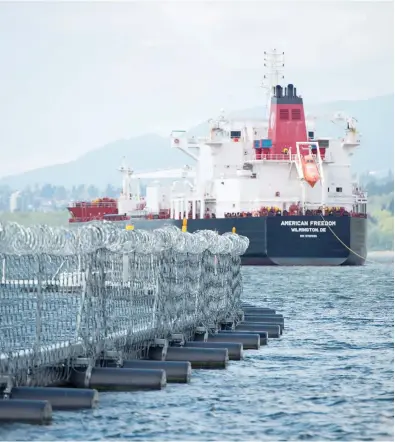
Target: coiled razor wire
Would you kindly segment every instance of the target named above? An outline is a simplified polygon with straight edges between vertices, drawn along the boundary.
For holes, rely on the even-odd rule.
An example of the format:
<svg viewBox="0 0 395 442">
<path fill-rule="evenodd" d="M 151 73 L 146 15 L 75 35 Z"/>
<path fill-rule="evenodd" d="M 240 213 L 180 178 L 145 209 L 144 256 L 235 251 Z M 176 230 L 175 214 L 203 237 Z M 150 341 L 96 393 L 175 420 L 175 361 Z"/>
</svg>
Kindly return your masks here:
<svg viewBox="0 0 395 442">
<path fill-rule="evenodd" d="M 74 358 L 83 357 L 97 362 L 108 350 L 119 350 L 124 357 L 139 355 L 149 342 L 156 338 L 167 338 L 174 333 L 191 333 L 199 326 L 209 326 L 217 322 L 234 318 L 239 308 L 242 289 L 240 257 L 250 245 L 248 238 L 231 233 L 220 235 L 212 231 L 184 232 L 172 225 L 151 231 L 139 230 L 124 230 L 110 222 L 97 222 L 73 229 L 51 227 L 44 225 L 24 227 L 16 223 L 0 223 L 0 375 L 11 375 L 17 384 L 47 385 L 67 378 Z"/>
</svg>

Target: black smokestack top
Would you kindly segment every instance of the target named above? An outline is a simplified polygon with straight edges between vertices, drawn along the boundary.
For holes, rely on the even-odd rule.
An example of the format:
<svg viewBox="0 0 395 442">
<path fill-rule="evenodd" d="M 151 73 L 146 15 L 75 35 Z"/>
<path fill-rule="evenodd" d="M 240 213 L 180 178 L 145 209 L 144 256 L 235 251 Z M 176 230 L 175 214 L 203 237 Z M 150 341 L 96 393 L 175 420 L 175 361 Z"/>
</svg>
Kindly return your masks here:
<svg viewBox="0 0 395 442">
<path fill-rule="evenodd" d="M 281 98 L 283 95 L 283 90 L 281 85 L 277 85 L 276 88 L 276 94 L 275 94 L 277 98 Z"/>
<path fill-rule="evenodd" d="M 293 84 L 289 84 L 283 88 L 279 84 L 273 88 L 273 94 L 271 102 L 279 104 L 303 104 L 303 99 L 297 96 L 297 91 L 296 86 L 295 88 Z"/>
</svg>

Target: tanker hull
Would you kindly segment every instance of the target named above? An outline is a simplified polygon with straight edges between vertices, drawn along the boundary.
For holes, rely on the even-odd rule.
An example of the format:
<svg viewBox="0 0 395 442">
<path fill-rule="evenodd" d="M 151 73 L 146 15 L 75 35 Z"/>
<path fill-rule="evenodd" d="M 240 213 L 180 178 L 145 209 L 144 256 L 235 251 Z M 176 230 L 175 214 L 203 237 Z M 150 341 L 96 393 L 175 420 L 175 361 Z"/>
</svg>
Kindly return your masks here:
<svg viewBox="0 0 395 442">
<path fill-rule="evenodd" d="M 235 233 L 249 237 L 250 246 L 242 257 L 242 265 L 265 266 L 269 265 L 290 266 L 328 266 L 351 265 L 363 265 L 367 255 L 367 219 L 344 216 L 327 216 L 323 218 L 319 216 L 274 216 L 267 217 L 226 218 L 220 219 L 189 219 L 187 225 L 188 232 L 193 232 L 199 230 L 213 230 L 221 234 L 232 231 L 233 226 L 237 229 Z M 167 225 L 173 225 L 182 228 L 182 220 L 161 219 L 133 219 L 127 222 L 115 222 L 122 227 L 131 224 L 137 229 L 152 230 Z"/>
</svg>

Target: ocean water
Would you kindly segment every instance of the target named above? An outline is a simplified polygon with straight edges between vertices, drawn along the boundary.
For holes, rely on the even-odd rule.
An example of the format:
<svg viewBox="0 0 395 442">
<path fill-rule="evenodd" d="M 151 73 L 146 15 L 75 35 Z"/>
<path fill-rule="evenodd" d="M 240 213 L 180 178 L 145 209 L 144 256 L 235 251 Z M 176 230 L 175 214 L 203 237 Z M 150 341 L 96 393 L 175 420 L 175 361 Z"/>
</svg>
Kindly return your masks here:
<svg viewBox="0 0 395 442">
<path fill-rule="evenodd" d="M 394 298 L 393 261 L 384 257 L 377 263 L 369 263 L 363 267 L 308 268 L 304 267 L 243 268 L 244 286 L 244 299 L 260 305 L 273 307 L 285 316 L 285 331 L 280 340 L 273 339 L 258 351 L 244 351 L 244 361 L 230 363 L 227 370 L 211 371 L 193 371 L 192 382 L 186 385 L 169 384 L 161 392 L 115 393 L 101 393 L 99 408 L 92 411 L 54 412 L 53 425 L 44 427 L 16 424 L 0 426 L 0 440 L 132 440 L 185 441 L 193 440 L 208 441 L 274 441 L 287 440 L 388 441 L 394 438 L 394 355 L 393 348 Z"/>
</svg>

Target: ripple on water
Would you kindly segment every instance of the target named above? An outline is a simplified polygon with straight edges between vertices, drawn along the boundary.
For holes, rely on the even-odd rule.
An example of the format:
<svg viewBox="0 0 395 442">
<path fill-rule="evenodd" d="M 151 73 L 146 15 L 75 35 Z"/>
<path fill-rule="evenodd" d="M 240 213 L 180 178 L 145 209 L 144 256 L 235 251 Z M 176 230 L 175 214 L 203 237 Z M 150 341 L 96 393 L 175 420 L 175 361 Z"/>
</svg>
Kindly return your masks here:
<svg viewBox="0 0 395 442">
<path fill-rule="evenodd" d="M 161 392 L 115 393 L 102 393 L 100 407 L 95 411 L 59 412 L 54 413 L 54 423 L 49 427 L 33 427 L 26 425 L 8 425 L 0 427 L 0 440 L 89 440 L 122 439 L 172 441 L 177 440 L 244 440 L 333 440 L 344 441 L 393 440 L 393 361 L 393 266 L 385 263 L 356 268 L 280 268 L 244 268 L 244 297 L 254 303 L 273 306 L 286 317 L 286 333 L 278 340 L 272 340 L 258 351 L 245 351 L 245 360 L 231 363 L 226 371 L 194 371 L 190 385 L 170 384 Z"/>
</svg>

